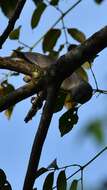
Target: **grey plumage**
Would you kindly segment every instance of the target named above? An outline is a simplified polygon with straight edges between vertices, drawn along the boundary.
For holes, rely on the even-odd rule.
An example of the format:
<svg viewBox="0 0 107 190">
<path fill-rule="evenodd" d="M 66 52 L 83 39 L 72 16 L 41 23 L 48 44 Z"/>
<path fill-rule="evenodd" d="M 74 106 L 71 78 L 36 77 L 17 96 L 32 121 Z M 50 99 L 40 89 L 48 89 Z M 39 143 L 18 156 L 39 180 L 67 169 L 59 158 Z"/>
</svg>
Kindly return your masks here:
<svg viewBox="0 0 107 190">
<path fill-rule="evenodd" d="M 86 102 L 91 98 L 93 91 L 91 86 L 87 81 L 83 80 L 83 78 L 75 71 L 71 76 L 64 80 L 61 86 L 61 88 L 67 91 L 68 90 L 73 98 L 75 102 L 80 103 L 82 104 Z M 40 54 L 41 53 L 29 52 L 23 52 L 15 51 L 15 55 L 10 59 L 17 58 L 18 58 L 20 62 L 22 58 L 23 59 L 24 59 L 27 65 L 28 64 L 36 64 L 42 69 L 46 69 L 53 64 L 57 63 L 56 62 L 56 58 L 52 58 L 46 55 Z"/>
</svg>

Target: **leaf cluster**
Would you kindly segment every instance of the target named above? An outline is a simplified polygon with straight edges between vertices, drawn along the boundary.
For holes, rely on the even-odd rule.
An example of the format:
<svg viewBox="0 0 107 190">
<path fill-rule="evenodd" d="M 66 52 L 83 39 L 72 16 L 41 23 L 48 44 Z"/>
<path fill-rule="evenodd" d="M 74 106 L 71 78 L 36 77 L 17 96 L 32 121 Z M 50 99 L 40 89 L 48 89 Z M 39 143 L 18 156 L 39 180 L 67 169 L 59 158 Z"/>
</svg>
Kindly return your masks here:
<svg viewBox="0 0 107 190">
<path fill-rule="evenodd" d="M 60 190 L 77 190 L 79 180 L 75 179 L 73 180 L 69 186 L 69 187 L 68 189 L 68 185 L 67 181 L 68 179 L 66 175 L 66 167 L 64 168 L 59 168 L 58 163 L 57 165 L 57 161 L 56 159 L 46 168 L 40 168 L 37 172 L 36 178 L 40 177 L 42 175 L 47 172 L 48 173 L 45 179 L 43 184 L 43 188 L 41 189 L 46 190 L 48 189 L 49 190 L 55 189 Z M 56 175 L 56 170 L 58 174 L 57 173 L 57 178 Z M 56 184 L 54 187 L 55 182 Z"/>
</svg>

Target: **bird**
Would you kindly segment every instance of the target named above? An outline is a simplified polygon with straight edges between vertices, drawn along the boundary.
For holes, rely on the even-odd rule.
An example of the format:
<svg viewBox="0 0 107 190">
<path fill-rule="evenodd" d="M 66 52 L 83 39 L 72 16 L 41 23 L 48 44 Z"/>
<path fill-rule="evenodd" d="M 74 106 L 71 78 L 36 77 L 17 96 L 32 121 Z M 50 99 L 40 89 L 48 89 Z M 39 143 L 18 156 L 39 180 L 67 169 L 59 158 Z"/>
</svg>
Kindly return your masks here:
<svg viewBox="0 0 107 190">
<path fill-rule="evenodd" d="M 83 68 L 82 67 L 78 69 L 71 75 L 63 81 L 60 88 L 65 91 L 66 91 L 69 98 L 67 98 L 68 103 L 70 101 L 74 102 L 78 104 L 83 104 L 90 100 L 93 94 L 93 90 L 91 85 L 89 83 L 86 76 L 85 78 L 84 75 L 85 74 L 81 74 L 85 72 Z M 40 70 L 44 70 L 51 66 L 51 65 L 56 64 L 56 57 L 52 57 L 48 55 L 40 54 L 42 53 L 32 52 L 24 52 L 16 50 L 14 50 L 14 52 L 12 56 L 9 58 L 14 59 L 16 59 L 20 61 L 21 63 L 22 59 L 26 64 L 37 64 L 35 65 L 39 66 Z M 37 79 L 39 74 L 37 72 Z M 69 110 L 69 105 L 68 108 Z"/>
</svg>

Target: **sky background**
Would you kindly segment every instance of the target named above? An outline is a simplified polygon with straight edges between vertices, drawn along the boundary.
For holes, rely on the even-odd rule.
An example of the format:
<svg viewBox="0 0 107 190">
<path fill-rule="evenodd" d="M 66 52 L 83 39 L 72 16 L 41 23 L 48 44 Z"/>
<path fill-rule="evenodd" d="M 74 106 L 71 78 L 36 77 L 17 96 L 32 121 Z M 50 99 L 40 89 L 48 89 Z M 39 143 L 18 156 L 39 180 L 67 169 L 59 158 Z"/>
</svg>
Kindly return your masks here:
<svg viewBox="0 0 107 190">
<path fill-rule="evenodd" d="M 40 163 L 40 166 L 46 166 L 50 163 L 57 157 L 58 165 L 61 166 L 71 164 L 84 164 L 96 154 L 100 150 L 105 146 L 106 142 L 101 145 L 97 144 L 96 140 L 94 138 L 86 136 L 86 138 L 82 136 L 82 132 L 85 128 L 89 122 L 100 118 L 104 118 L 105 124 L 104 126 L 105 138 L 107 134 L 106 122 L 107 114 L 107 95 L 101 95 L 99 96 L 94 96 L 90 101 L 80 108 L 79 113 L 79 122 L 73 129 L 70 133 L 61 138 L 58 128 L 58 119 L 62 112 L 54 114 L 45 144 L 44 146 Z M 25 125 L 24 119 L 30 107 L 30 99 L 28 99 L 16 105 L 11 119 L 9 122 L 2 112 L 0 115 L 0 167 L 7 173 L 7 177 L 13 188 L 13 190 L 17 190 L 22 189 L 22 187 L 27 167 L 29 157 L 35 133 L 36 132 L 41 114 L 41 110 L 32 121 Z M 106 0 L 99 6 L 92 0 L 83 1 L 65 17 L 66 25 L 70 27 L 75 27 L 81 30 L 86 34 L 87 38 L 95 32 L 103 27 L 107 24 L 107 2 Z M 51 9 L 49 8 L 41 19 L 41 22 L 37 28 L 32 31 L 30 24 L 32 13 L 35 7 L 32 1 L 28 0 L 24 8 L 20 18 L 16 23 L 16 27 L 22 25 L 20 40 L 21 41 L 29 45 L 31 45 L 39 39 L 57 19 L 59 13 L 53 8 Z M 85 170 L 84 175 L 84 183 L 89 184 L 93 187 L 101 183 L 103 179 L 107 179 L 107 152 L 106 152 L 95 161 Z M 99 54 L 100 56 L 95 60 L 93 68 L 98 84 L 99 88 L 103 89 L 107 89 L 107 67 L 106 63 L 107 59 L 107 48 Z M 0 56 L 5 56 L 10 55 L 13 49 L 20 45 L 17 43 L 19 42 L 7 40 L 3 47 L 0 51 Z M 6 17 L 2 13 L 0 9 L 0 35 L 7 25 L 8 21 Z M 70 0 L 62 0 L 62 4 L 61 6 L 62 10 L 67 10 L 76 1 Z M 14 77 L 9 80 L 12 82 L 18 87 L 22 85 L 23 81 L 19 78 L 14 78 Z M 89 70 L 89 75 L 91 84 L 95 87 L 94 80 Z M 42 52 L 40 43 L 33 51 Z M 38 189 L 41 190 L 41 179 L 37 181 Z M 75 41 L 71 39 L 71 43 L 75 43 Z M 56 26 L 60 26 L 60 23 Z M 64 41 L 64 38 L 60 39 Z M 64 51 L 61 53 L 65 53 Z"/>
</svg>

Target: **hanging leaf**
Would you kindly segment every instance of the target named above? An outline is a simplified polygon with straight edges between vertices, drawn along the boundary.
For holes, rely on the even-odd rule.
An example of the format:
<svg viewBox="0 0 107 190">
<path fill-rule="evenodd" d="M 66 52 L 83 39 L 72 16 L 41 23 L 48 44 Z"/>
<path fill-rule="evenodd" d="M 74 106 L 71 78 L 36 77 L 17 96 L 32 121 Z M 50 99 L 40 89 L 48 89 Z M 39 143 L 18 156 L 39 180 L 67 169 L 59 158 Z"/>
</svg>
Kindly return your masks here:
<svg viewBox="0 0 107 190">
<path fill-rule="evenodd" d="M 77 190 L 78 182 L 78 180 L 73 180 L 73 182 L 72 182 L 69 190 Z"/>
<path fill-rule="evenodd" d="M 49 170 L 50 168 L 57 169 L 58 169 L 57 160 L 55 158 L 49 166 L 48 165 Z"/>
<path fill-rule="evenodd" d="M 43 190 L 52 190 L 54 178 L 54 172 L 52 172 L 48 174 L 44 182 L 43 186 Z"/>
<path fill-rule="evenodd" d="M 41 175 L 47 172 L 48 170 L 49 169 L 43 167 L 39 169 L 36 173 L 36 178 L 37 178 Z"/>
<path fill-rule="evenodd" d="M 67 186 L 67 182 L 66 177 L 65 170 L 64 170 L 60 172 L 57 179 L 57 190 L 66 190 Z"/>
<path fill-rule="evenodd" d="M 78 116 L 76 112 L 74 111 L 76 110 L 71 109 L 69 110 L 62 115 L 59 120 L 59 129 L 61 134 L 61 138 L 63 136 L 72 130 L 73 126 L 78 122 Z"/>
<path fill-rule="evenodd" d="M 48 31 L 43 40 L 43 51 L 46 52 L 48 51 L 49 52 L 53 49 L 55 45 L 61 34 L 61 30 L 59 29 L 52 29 Z"/>
<path fill-rule="evenodd" d="M 69 34 L 73 37 L 71 38 L 73 38 L 77 41 L 81 43 L 85 41 L 86 39 L 85 34 L 79 30 L 75 28 L 70 28 L 68 29 L 67 29 Z"/>
<path fill-rule="evenodd" d="M 54 112 L 58 112 L 59 111 L 63 109 L 61 108 L 63 108 L 66 96 L 66 93 L 62 91 L 60 91 L 55 104 Z"/>
<path fill-rule="evenodd" d="M 18 40 L 19 39 L 21 26 L 20 26 L 14 30 L 10 33 L 9 38 L 12 40 Z"/>
<path fill-rule="evenodd" d="M 51 0 L 50 4 L 54 6 L 58 5 L 59 1 L 60 0 Z"/>
<path fill-rule="evenodd" d="M 18 1 L 19 0 L 0 0 L 0 7 L 5 16 L 7 16 L 9 18 L 13 15 L 16 5 Z"/>
<path fill-rule="evenodd" d="M 1 168 L 0 171 L 0 188 L 5 184 L 6 180 L 6 176 L 3 170 Z"/>
<path fill-rule="evenodd" d="M 10 106 L 4 113 L 7 118 L 10 119 L 12 115 L 14 107 L 15 106 Z"/>
<path fill-rule="evenodd" d="M 36 26 L 37 26 L 44 11 L 46 7 L 46 4 L 42 2 L 40 3 L 39 3 L 37 7 L 34 11 L 31 19 L 31 26 L 33 30 Z"/>
<path fill-rule="evenodd" d="M 0 96 L 4 96 L 7 95 L 13 91 L 14 91 L 15 88 L 14 87 L 11 83 L 10 85 L 7 80 L 6 80 L 2 82 L 0 86 Z M 13 112 L 13 110 L 14 106 L 9 107 L 6 111 L 5 109 L 5 115 L 6 115 L 8 119 L 10 119 Z"/>
</svg>

